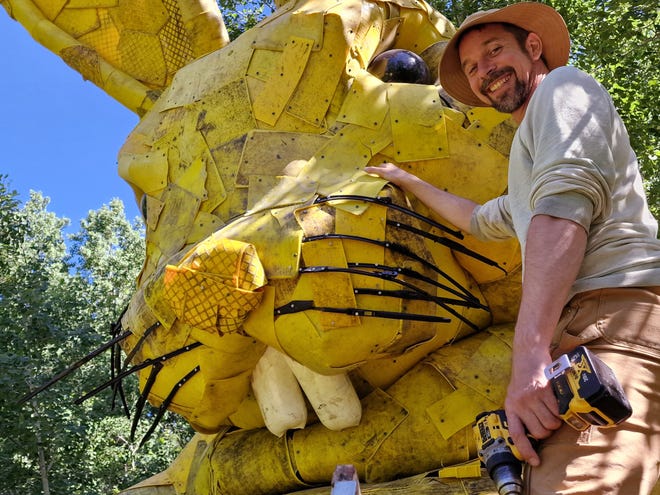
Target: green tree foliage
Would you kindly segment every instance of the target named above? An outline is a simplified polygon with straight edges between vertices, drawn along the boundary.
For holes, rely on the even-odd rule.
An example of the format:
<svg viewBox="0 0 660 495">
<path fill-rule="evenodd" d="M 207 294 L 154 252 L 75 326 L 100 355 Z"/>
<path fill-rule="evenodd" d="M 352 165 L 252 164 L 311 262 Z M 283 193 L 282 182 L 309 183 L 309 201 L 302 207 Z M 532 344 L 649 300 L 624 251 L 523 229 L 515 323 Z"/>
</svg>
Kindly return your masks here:
<svg viewBox="0 0 660 495">
<path fill-rule="evenodd" d="M 275 0 L 269 0 L 262 1 L 258 0 L 216 0 L 219 6 L 231 40 L 233 40 L 241 34 L 257 24 L 261 20 L 275 10 Z"/>
<path fill-rule="evenodd" d="M 121 414 L 121 408 L 111 412 L 111 389 L 76 406 L 74 400 L 108 379 L 108 353 L 89 362 L 47 390 L 22 405 L 17 404 L 22 397 L 109 339 L 109 330 L 133 292 L 135 278 L 142 264 L 144 249 L 141 222 L 127 222 L 121 201 L 116 200 L 89 215 L 81 224 L 80 230 L 65 241 L 63 230 L 69 222 L 47 211 L 48 200 L 35 192 L 22 207 L 13 191 L 7 190 L 7 177 L 0 177 L 0 240 L 2 269 L 0 273 L 0 385 L 4 391 L 0 401 L 0 495 L 22 495 L 60 493 L 72 495 L 112 494 L 165 468 L 190 437 L 190 428 L 179 418 L 170 414 L 151 440 L 138 450 L 138 445 L 149 424 L 140 424 L 135 442 L 128 439 L 131 421 Z M 136 400 L 137 384 L 133 382 L 125 386 L 129 405 Z"/>
</svg>

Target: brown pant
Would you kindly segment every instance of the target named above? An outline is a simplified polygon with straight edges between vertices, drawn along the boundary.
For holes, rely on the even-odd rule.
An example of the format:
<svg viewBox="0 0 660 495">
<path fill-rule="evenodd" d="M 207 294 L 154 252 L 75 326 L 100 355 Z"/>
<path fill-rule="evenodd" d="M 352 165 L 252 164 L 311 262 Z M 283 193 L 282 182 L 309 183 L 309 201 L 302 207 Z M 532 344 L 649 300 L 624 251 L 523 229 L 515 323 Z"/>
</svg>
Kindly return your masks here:
<svg viewBox="0 0 660 495">
<path fill-rule="evenodd" d="M 592 494 L 649 495 L 660 477 L 660 287 L 622 288 L 594 290 L 575 296 L 565 308 L 553 342 L 553 358 L 584 344 L 611 367 L 622 385 L 633 408 L 633 416 L 619 426 L 605 429 L 592 427 L 580 433 L 565 424 L 540 445 L 541 466 L 534 468 L 526 467 L 526 493 L 531 495 L 568 494 Z"/>
</svg>

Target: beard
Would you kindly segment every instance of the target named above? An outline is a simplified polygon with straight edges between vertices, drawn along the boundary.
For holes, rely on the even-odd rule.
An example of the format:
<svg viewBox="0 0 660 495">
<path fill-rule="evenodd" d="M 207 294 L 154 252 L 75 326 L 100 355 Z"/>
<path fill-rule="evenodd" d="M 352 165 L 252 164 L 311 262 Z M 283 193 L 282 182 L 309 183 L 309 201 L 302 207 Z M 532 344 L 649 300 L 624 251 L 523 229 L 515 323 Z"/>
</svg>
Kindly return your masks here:
<svg viewBox="0 0 660 495">
<path fill-rule="evenodd" d="M 529 90 L 527 85 L 518 78 L 514 70 L 510 67 L 506 67 L 494 72 L 489 79 L 482 84 L 481 91 L 488 99 L 491 103 L 491 106 L 502 113 L 511 113 L 522 106 L 529 96 Z M 514 86 L 496 100 L 491 97 L 487 89 L 493 81 L 508 73 L 510 73 L 514 81 Z"/>
</svg>

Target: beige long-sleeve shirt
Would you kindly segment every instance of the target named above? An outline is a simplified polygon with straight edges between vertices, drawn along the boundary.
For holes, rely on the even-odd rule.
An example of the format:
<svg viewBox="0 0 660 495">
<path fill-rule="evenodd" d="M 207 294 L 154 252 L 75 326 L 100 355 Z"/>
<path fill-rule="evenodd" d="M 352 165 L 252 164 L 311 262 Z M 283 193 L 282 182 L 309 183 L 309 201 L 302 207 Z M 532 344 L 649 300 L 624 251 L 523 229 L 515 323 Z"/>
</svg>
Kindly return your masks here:
<svg viewBox="0 0 660 495">
<path fill-rule="evenodd" d="M 649 211 L 635 154 L 631 147 L 626 129 L 605 89 L 590 76 L 572 67 L 561 67 L 550 72 L 535 91 L 512 144 L 508 176 L 509 194 L 490 201 L 475 209 L 471 221 L 471 230 L 478 238 L 494 240 L 515 236 L 520 240 L 523 253 L 529 225 L 533 215 L 544 214 L 571 220 L 583 226 L 589 235 L 585 258 L 570 295 L 598 288 L 626 286 L 660 286 L 660 242 L 657 238 L 657 222 Z"/>
</svg>

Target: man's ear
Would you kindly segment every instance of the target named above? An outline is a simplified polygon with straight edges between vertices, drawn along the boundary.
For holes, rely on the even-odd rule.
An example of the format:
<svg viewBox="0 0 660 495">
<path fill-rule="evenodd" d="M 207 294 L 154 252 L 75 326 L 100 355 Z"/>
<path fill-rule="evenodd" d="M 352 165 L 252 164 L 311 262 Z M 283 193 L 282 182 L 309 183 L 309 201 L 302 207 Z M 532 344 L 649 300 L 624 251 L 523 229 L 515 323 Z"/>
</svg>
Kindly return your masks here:
<svg viewBox="0 0 660 495">
<path fill-rule="evenodd" d="M 525 44 L 525 46 L 530 57 L 535 61 L 541 59 L 543 48 L 542 40 L 536 33 L 530 32 L 527 37 Z"/>
</svg>

